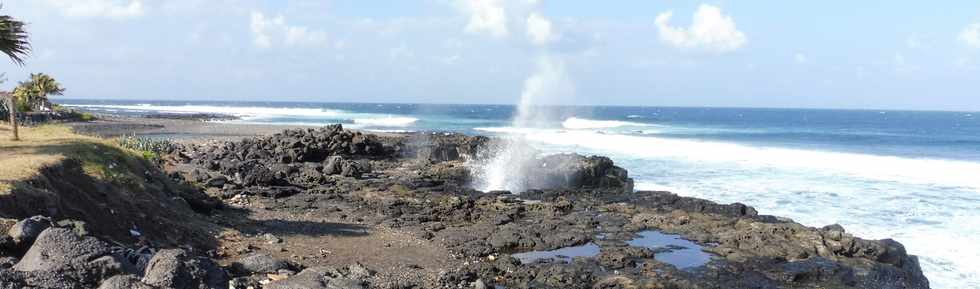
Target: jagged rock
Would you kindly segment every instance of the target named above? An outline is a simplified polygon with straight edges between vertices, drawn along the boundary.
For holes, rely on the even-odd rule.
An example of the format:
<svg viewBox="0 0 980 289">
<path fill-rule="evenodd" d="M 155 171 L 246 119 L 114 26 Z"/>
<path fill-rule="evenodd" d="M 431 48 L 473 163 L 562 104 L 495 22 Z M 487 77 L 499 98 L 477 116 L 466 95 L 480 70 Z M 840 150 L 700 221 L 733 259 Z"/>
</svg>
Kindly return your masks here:
<svg viewBox="0 0 980 289">
<path fill-rule="evenodd" d="M 87 222 L 76 220 L 67 219 L 56 222 L 56 225 L 59 227 L 71 229 L 76 235 L 81 236 L 86 236 L 89 234 Z"/>
<path fill-rule="evenodd" d="M 62 228 L 50 228 L 43 231 L 31 247 L 14 268 L 19 271 L 54 271 L 86 268 L 87 263 L 101 256 L 105 256 L 111 253 L 109 245 L 93 237 L 80 237 L 74 234 L 71 230 Z"/>
<path fill-rule="evenodd" d="M 16 258 L 12 257 L 0 257 L 0 270 L 5 269 L 7 269 L 13 267 L 18 261 Z"/>
<path fill-rule="evenodd" d="M 329 267 L 314 267 L 303 270 L 296 275 L 283 280 L 274 281 L 266 285 L 263 289 L 361 289 L 366 288 L 365 281 L 353 279 L 339 271 Z"/>
<path fill-rule="evenodd" d="M 631 247 L 617 247 L 603 248 L 597 257 L 597 259 L 602 266 L 613 269 L 619 269 L 636 266 L 636 259 L 649 258 L 654 256 L 654 251 L 648 248 L 629 246 Z"/>
<path fill-rule="evenodd" d="M 43 216 L 34 216 L 22 220 L 16 223 L 7 231 L 7 235 L 11 237 L 14 242 L 19 246 L 28 246 L 47 228 L 51 227 L 52 223 L 50 218 Z"/>
<path fill-rule="evenodd" d="M 210 289 L 227 288 L 228 275 L 209 259 L 192 257 L 185 251 L 181 249 L 167 249 L 157 252 L 147 265 L 142 282 L 157 287 L 181 289 Z"/>
<path fill-rule="evenodd" d="M 354 161 L 346 159 L 340 156 L 330 156 L 326 161 L 323 167 L 323 174 L 328 175 L 340 175 L 348 177 L 360 177 L 362 174 L 371 172 L 370 164 L 368 162 L 360 161 Z"/>
<path fill-rule="evenodd" d="M 633 182 L 625 169 L 615 166 L 610 158 L 598 156 L 587 157 L 576 154 L 557 154 L 543 157 L 531 163 L 527 170 L 528 174 L 525 178 L 527 187 L 533 189 L 564 189 L 597 188 L 602 189 L 611 188 L 618 189 L 624 192 L 632 192 Z"/>
<path fill-rule="evenodd" d="M 189 173 L 189 180 L 193 181 L 194 182 L 202 182 L 210 178 L 209 174 L 203 170 L 194 168 L 196 169 L 192 169 Z"/>
<path fill-rule="evenodd" d="M 103 281 L 97 289 L 157 289 L 154 287 L 146 284 L 140 281 L 138 277 L 134 275 L 117 275 Z"/>
<path fill-rule="evenodd" d="M 282 260 L 274 258 L 272 256 L 265 254 L 254 254 L 243 257 L 232 265 L 232 266 L 236 271 L 249 274 L 256 273 L 275 273 L 282 269 L 286 269 L 290 266 L 288 263 Z"/>
<path fill-rule="evenodd" d="M 16 244 L 12 237 L 11 237 L 7 235 L 0 235 L 0 256 L 4 256 L 12 253 L 16 248 Z"/>
<path fill-rule="evenodd" d="M 223 187 L 228 180 L 225 176 L 220 175 L 215 177 L 214 177 L 207 180 L 205 184 L 209 187 L 213 187 L 218 188 Z"/>
<path fill-rule="evenodd" d="M 42 232 L 34 243 L 24 256 L 13 268 L 18 271 L 41 274 L 54 274 L 61 275 L 84 284 L 96 284 L 100 280 L 118 274 L 135 272 L 134 267 L 119 256 L 112 254 L 110 247 L 104 242 L 93 237 L 81 237 L 74 234 L 71 230 L 62 228 L 49 228 Z"/>
</svg>

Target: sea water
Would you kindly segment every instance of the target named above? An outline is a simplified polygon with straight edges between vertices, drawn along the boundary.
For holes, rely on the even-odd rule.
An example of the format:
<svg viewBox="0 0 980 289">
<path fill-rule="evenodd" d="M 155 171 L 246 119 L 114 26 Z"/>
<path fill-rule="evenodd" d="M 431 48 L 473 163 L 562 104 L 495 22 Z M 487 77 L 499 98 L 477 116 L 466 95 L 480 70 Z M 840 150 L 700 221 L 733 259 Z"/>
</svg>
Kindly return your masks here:
<svg viewBox="0 0 980 289">
<path fill-rule="evenodd" d="M 241 117 L 228 122 L 303 125 L 343 124 L 347 127 L 371 131 L 401 132 L 416 131 L 441 131 L 508 136 L 518 134 L 546 153 L 571 152 L 609 156 L 635 179 L 637 190 L 668 190 L 680 195 L 703 198 L 723 203 L 741 202 L 755 207 L 760 213 L 788 217 L 811 227 L 838 223 L 857 236 L 873 239 L 892 238 L 904 244 L 910 254 L 916 254 L 933 288 L 980 288 L 980 195 L 980 112 L 955 112 L 720 108 L 621 107 L 549 107 L 551 119 L 531 127 L 512 127 L 513 105 L 459 105 L 226 102 L 62 100 L 58 102 L 96 112 L 138 115 L 148 113 L 223 113 Z"/>
</svg>

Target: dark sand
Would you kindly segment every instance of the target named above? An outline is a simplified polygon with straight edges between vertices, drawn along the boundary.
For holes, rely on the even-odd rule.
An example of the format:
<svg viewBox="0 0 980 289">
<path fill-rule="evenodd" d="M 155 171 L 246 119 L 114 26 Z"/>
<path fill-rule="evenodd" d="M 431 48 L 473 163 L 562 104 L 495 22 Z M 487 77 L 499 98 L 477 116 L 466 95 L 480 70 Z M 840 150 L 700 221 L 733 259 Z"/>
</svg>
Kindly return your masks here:
<svg viewBox="0 0 980 289">
<path fill-rule="evenodd" d="M 229 140 L 255 136 L 274 134 L 285 129 L 298 128 L 312 128 L 316 126 L 246 124 L 190 119 L 150 118 L 128 117 L 106 117 L 90 122 L 67 123 L 78 133 L 103 137 L 133 136 L 152 138 L 162 138 L 181 141 Z"/>
</svg>

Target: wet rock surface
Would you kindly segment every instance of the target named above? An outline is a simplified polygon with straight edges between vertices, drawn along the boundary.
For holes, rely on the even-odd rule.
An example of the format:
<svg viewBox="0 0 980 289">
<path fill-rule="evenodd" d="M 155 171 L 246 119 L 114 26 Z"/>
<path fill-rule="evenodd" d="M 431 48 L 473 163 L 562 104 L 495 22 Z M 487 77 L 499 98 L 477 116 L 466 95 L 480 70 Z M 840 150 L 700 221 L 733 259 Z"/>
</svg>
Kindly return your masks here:
<svg viewBox="0 0 980 289">
<path fill-rule="evenodd" d="M 469 161 L 480 158 L 489 138 L 447 134 L 368 135 L 343 129 L 339 125 L 315 129 L 289 130 L 276 135 L 235 141 L 188 144 L 164 156 L 164 168 L 176 179 L 189 181 L 221 203 L 200 217 L 223 228 L 212 232 L 216 239 L 216 248 L 192 249 L 120 249 L 62 227 L 47 228 L 25 254 L 1 250 L 0 289 L 13 288 L 490 288 L 636 288 L 929 288 L 915 257 L 907 254 L 901 244 L 892 240 L 865 240 L 849 234 L 841 226 L 807 227 L 783 218 L 760 215 L 744 204 L 722 204 L 655 191 L 634 192 L 626 172 L 607 158 L 566 155 L 542 156 L 534 165 L 541 180 L 528 192 L 479 192 L 468 187 L 473 175 Z M 707 261 L 679 267 L 657 258 L 689 244 L 679 241 L 671 247 L 645 247 L 636 241 L 645 232 L 677 234 L 712 256 Z M 597 250 L 580 256 L 552 256 L 523 262 L 514 255 L 535 251 L 547 251 L 586 245 Z M 49 248 L 51 240 L 71 244 L 61 249 Z M 11 268 L 3 265 L 10 258 L 18 260 Z"/>
</svg>

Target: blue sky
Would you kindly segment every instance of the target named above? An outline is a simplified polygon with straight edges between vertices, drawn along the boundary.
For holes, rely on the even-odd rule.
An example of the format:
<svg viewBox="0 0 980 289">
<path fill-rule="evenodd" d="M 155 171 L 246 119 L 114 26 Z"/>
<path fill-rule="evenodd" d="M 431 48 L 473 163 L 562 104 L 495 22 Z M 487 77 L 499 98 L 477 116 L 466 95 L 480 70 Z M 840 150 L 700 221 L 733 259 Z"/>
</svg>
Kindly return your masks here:
<svg viewBox="0 0 980 289">
<path fill-rule="evenodd" d="M 332 101 L 349 102 L 516 103 L 532 83 L 551 93 L 540 103 L 675 106 L 724 106 L 980 110 L 980 1 L 809 1 L 613 1 L 471 0 L 369 1 L 143 0 L 7 0 L 1 12 L 28 21 L 34 52 L 23 68 L 4 60 L 0 67 L 10 80 L 0 87 L 7 89 L 31 72 L 48 72 L 67 86 L 66 97 L 81 98 Z"/>
</svg>

